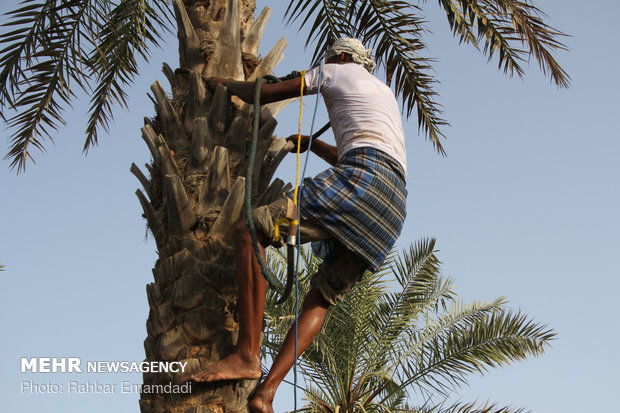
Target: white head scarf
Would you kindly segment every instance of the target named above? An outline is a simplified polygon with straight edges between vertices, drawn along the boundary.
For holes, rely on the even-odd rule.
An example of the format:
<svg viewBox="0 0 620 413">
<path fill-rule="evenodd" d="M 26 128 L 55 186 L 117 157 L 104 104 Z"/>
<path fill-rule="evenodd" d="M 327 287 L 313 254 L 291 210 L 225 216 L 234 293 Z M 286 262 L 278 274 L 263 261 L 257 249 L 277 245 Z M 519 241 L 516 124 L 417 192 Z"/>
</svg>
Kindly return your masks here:
<svg viewBox="0 0 620 413">
<path fill-rule="evenodd" d="M 353 38 L 341 38 L 334 43 L 331 48 L 328 49 L 325 56 L 326 59 L 344 53 L 351 55 L 353 62 L 360 64 L 371 73 L 372 73 L 376 66 L 376 64 L 372 59 L 372 49 L 366 49 L 362 42 L 360 40 Z"/>
</svg>

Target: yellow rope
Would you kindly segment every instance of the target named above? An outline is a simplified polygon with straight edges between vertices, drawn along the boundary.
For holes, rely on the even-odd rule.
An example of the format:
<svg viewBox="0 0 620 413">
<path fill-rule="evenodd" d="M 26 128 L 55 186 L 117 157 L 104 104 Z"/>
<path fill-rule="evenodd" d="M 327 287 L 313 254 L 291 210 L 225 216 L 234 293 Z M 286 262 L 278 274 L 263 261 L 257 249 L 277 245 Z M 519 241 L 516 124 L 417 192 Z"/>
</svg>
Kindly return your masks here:
<svg viewBox="0 0 620 413">
<path fill-rule="evenodd" d="M 305 84 L 305 76 L 306 71 L 302 71 L 301 74 L 300 100 L 300 109 L 298 125 L 298 136 L 297 149 L 296 160 L 297 164 L 295 185 L 294 196 L 293 200 L 296 207 L 298 204 L 299 177 L 300 173 L 300 159 L 301 133 L 302 124 L 303 106 L 303 92 Z"/>
<path fill-rule="evenodd" d="M 302 119 L 303 111 L 303 92 L 305 84 L 304 74 L 307 72 L 302 70 L 301 75 L 300 100 L 300 111 L 298 123 L 298 135 L 296 159 L 297 166 L 296 169 L 296 174 L 294 194 L 293 200 L 296 207 L 298 206 L 299 174 L 300 176 L 300 155 Z M 300 221 L 296 220 L 291 220 L 285 217 L 277 219 L 274 228 L 274 239 L 280 239 L 280 233 L 279 228 L 281 223 L 288 223 L 291 225 L 298 225 Z"/>
</svg>

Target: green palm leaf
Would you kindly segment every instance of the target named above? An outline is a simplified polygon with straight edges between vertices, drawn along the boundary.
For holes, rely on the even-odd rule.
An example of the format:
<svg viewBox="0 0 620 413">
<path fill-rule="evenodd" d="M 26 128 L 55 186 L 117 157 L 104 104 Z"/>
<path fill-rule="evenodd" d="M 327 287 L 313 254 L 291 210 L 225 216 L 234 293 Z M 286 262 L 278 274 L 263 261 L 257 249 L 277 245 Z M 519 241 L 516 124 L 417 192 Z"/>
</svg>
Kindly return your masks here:
<svg viewBox="0 0 620 413">
<path fill-rule="evenodd" d="M 85 0 L 61 2 L 50 0 L 38 5 L 32 0 L 25 0 L 21 8 L 8 13 L 13 20 L 2 26 L 11 28 L 11 31 L 0 36 L 0 44 L 5 47 L 1 52 L 0 63 L 3 67 L 0 77 L 0 103 L 15 110 L 17 114 L 7 119 L 3 110 L 3 118 L 7 120 L 9 125 L 17 129 L 18 133 L 12 137 L 7 158 L 12 158 L 11 166 L 23 170 L 27 158 L 31 158 L 30 146 L 43 150 L 42 135 L 51 139 L 51 132 L 64 122 L 62 118 L 62 106 L 68 104 L 74 95 L 70 83 L 75 82 L 80 88 L 84 86 L 80 69 L 85 63 L 85 56 L 83 50 L 73 46 L 82 43 L 84 35 L 83 26 L 88 17 L 89 2 Z"/>
<path fill-rule="evenodd" d="M 98 77 L 93 97 L 91 103 L 89 121 L 86 131 L 87 137 L 84 147 L 85 152 L 92 145 L 96 144 L 98 137 L 97 130 L 99 125 L 107 132 L 109 123 L 112 117 L 112 105 L 115 100 L 123 107 L 127 107 L 125 87 L 139 74 L 138 70 L 137 57 L 148 58 L 149 43 L 156 46 L 161 35 L 156 28 L 164 27 L 167 21 L 161 17 L 169 14 L 159 14 L 163 11 L 161 2 L 156 2 L 157 8 L 142 0 L 125 0 L 111 10 L 105 24 L 97 35 L 97 41 L 89 58 L 89 63 Z"/>
<path fill-rule="evenodd" d="M 454 33 L 460 35 L 460 40 L 477 45 L 480 41 L 484 41 L 484 52 L 491 60 L 495 54 L 499 54 L 498 65 L 506 74 L 523 76 L 524 70 L 519 63 L 526 62 L 528 56 L 533 55 L 542 71 L 549 74 L 553 82 L 562 87 L 569 87 L 570 77 L 560 66 L 551 53 L 555 50 L 567 50 L 566 46 L 557 39 L 567 35 L 547 25 L 543 21 L 545 14 L 528 0 L 523 1 L 507 0 L 438 0 L 440 4 L 447 14 L 450 25 Z M 473 29 L 477 29 L 477 35 L 475 40 L 473 34 Z"/>
<path fill-rule="evenodd" d="M 3 25 L 8 31 L 0 36 L 0 66 L 0 105 L 2 117 L 17 132 L 10 138 L 10 148 L 6 158 L 11 160 L 11 167 L 23 172 L 28 159 L 33 160 L 32 148 L 44 151 L 44 141 L 53 139 L 52 133 L 63 123 L 63 111 L 74 100 L 77 89 L 89 92 L 96 81 L 91 105 L 85 150 L 97 141 L 97 126 L 106 127 L 111 115 L 111 102 L 115 101 L 125 105 L 125 96 L 121 86 L 131 82 L 137 74 L 136 56 L 146 57 L 149 45 L 156 44 L 160 36 L 158 29 L 165 24 L 169 12 L 165 3 L 154 0 L 123 0 L 119 2 L 107 0 L 72 0 L 68 1 L 48 0 L 43 2 L 24 0 L 20 8 L 7 13 L 9 21 Z M 6 108 L 16 114 L 7 116 Z"/>
</svg>

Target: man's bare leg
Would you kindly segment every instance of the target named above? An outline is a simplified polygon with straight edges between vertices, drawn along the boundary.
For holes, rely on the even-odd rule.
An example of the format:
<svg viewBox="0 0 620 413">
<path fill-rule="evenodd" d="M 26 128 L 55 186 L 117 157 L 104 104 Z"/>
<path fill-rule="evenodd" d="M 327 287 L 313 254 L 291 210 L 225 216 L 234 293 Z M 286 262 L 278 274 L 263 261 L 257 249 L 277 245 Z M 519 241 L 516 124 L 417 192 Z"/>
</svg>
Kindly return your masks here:
<svg viewBox="0 0 620 413">
<path fill-rule="evenodd" d="M 293 365 L 295 358 L 300 356 L 305 350 L 316 336 L 322 325 L 330 305 L 323 297 L 318 289 L 312 288 L 308 293 L 304 301 L 301 314 L 298 320 L 298 326 L 297 354 L 295 357 L 295 326 L 293 325 L 287 334 L 279 353 L 275 360 L 267 377 L 257 388 L 255 393 L 249 404 L 250 411 L 254 413 L 273 413 L 272 404 L 277 388 Z"/>
<path fill-rule="evenodd" d="M 243 222 L 237 226 L 235 236 L 236 258 L 236 270 L 238 293 L 239 335 L 235 350 L 228 356 L 192 377 L 195 382 L 209 382 L 222 380 L 253 379 L 261 378 L 260 343 L 265 297 L 267 285 L 263 277 L 252 246 L 249 231 Z M 264 259 L 264 247 L 259 243 L 261 253 Z"/>
</svg>

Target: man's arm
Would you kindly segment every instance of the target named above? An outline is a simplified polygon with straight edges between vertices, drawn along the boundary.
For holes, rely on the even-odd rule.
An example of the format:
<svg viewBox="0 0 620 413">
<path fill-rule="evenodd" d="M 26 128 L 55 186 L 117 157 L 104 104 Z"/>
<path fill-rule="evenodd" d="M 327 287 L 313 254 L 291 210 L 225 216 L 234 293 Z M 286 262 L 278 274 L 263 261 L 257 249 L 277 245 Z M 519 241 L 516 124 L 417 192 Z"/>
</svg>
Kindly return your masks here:
<svg viewBox="0 0 620 413">
<path fill-rule="evenodd" d="M 264 84 L 261 88 L 260 104 L 265 104 L 300 96 L 301 78 L 300 77 L 272 84 Z M 253 103 L 256 82 L 244 82 L 218 77 L 212 77 L 207 80 L 207 87 L 212 91 L 218 84 L 227 87 L 229 91 L 247 103 Z M 311 151 L 334 167 L 337 163 L 337 151 L 336 147 L 315 139 Z M 301 151 L 303 153 L 307 150 L 309 141 L 309 135 L 302 136 Z M 297 135 L 293 135 L 286 139 L 295 144 L 295 148 L 290 152 L 296 152 L 297 139 Z M 307 89 L 304 85 L 304 95 Z"/>
<path fill-rule="evenodd" d="M 261 86 L 260 104 L 266 104 L 300 96 L 301 77 L 270 84 L 265 84 Z M 218 84 L 227 87 L 229 91 L 247 103 L 253 103 L 256 82 L 246 82 L 218 77 L 214 77 L 207 80 L 207 87 L 212 91 Z M 304 86 L 304 94 L 307 93 Z"/>
<path fill-rule="evenodd" d="M 338 160 L 337 155 L 337 148 L 331 145 L 317 139 L 313 139 L 312 144 L 311 151 L 318 156 L 330 164 L 330 165 L 335 166 Z M 307 151 L 309 143 L 309 135 L 302 135 L 300 149 L 300 153 Z M 287 141 L 291 142 L 295 145 L 293 149 L 290 150 L 290 152 L 295 153 L 297 152 L 298 135 L 292 135 L 287 138 Z"/>
</svg>

